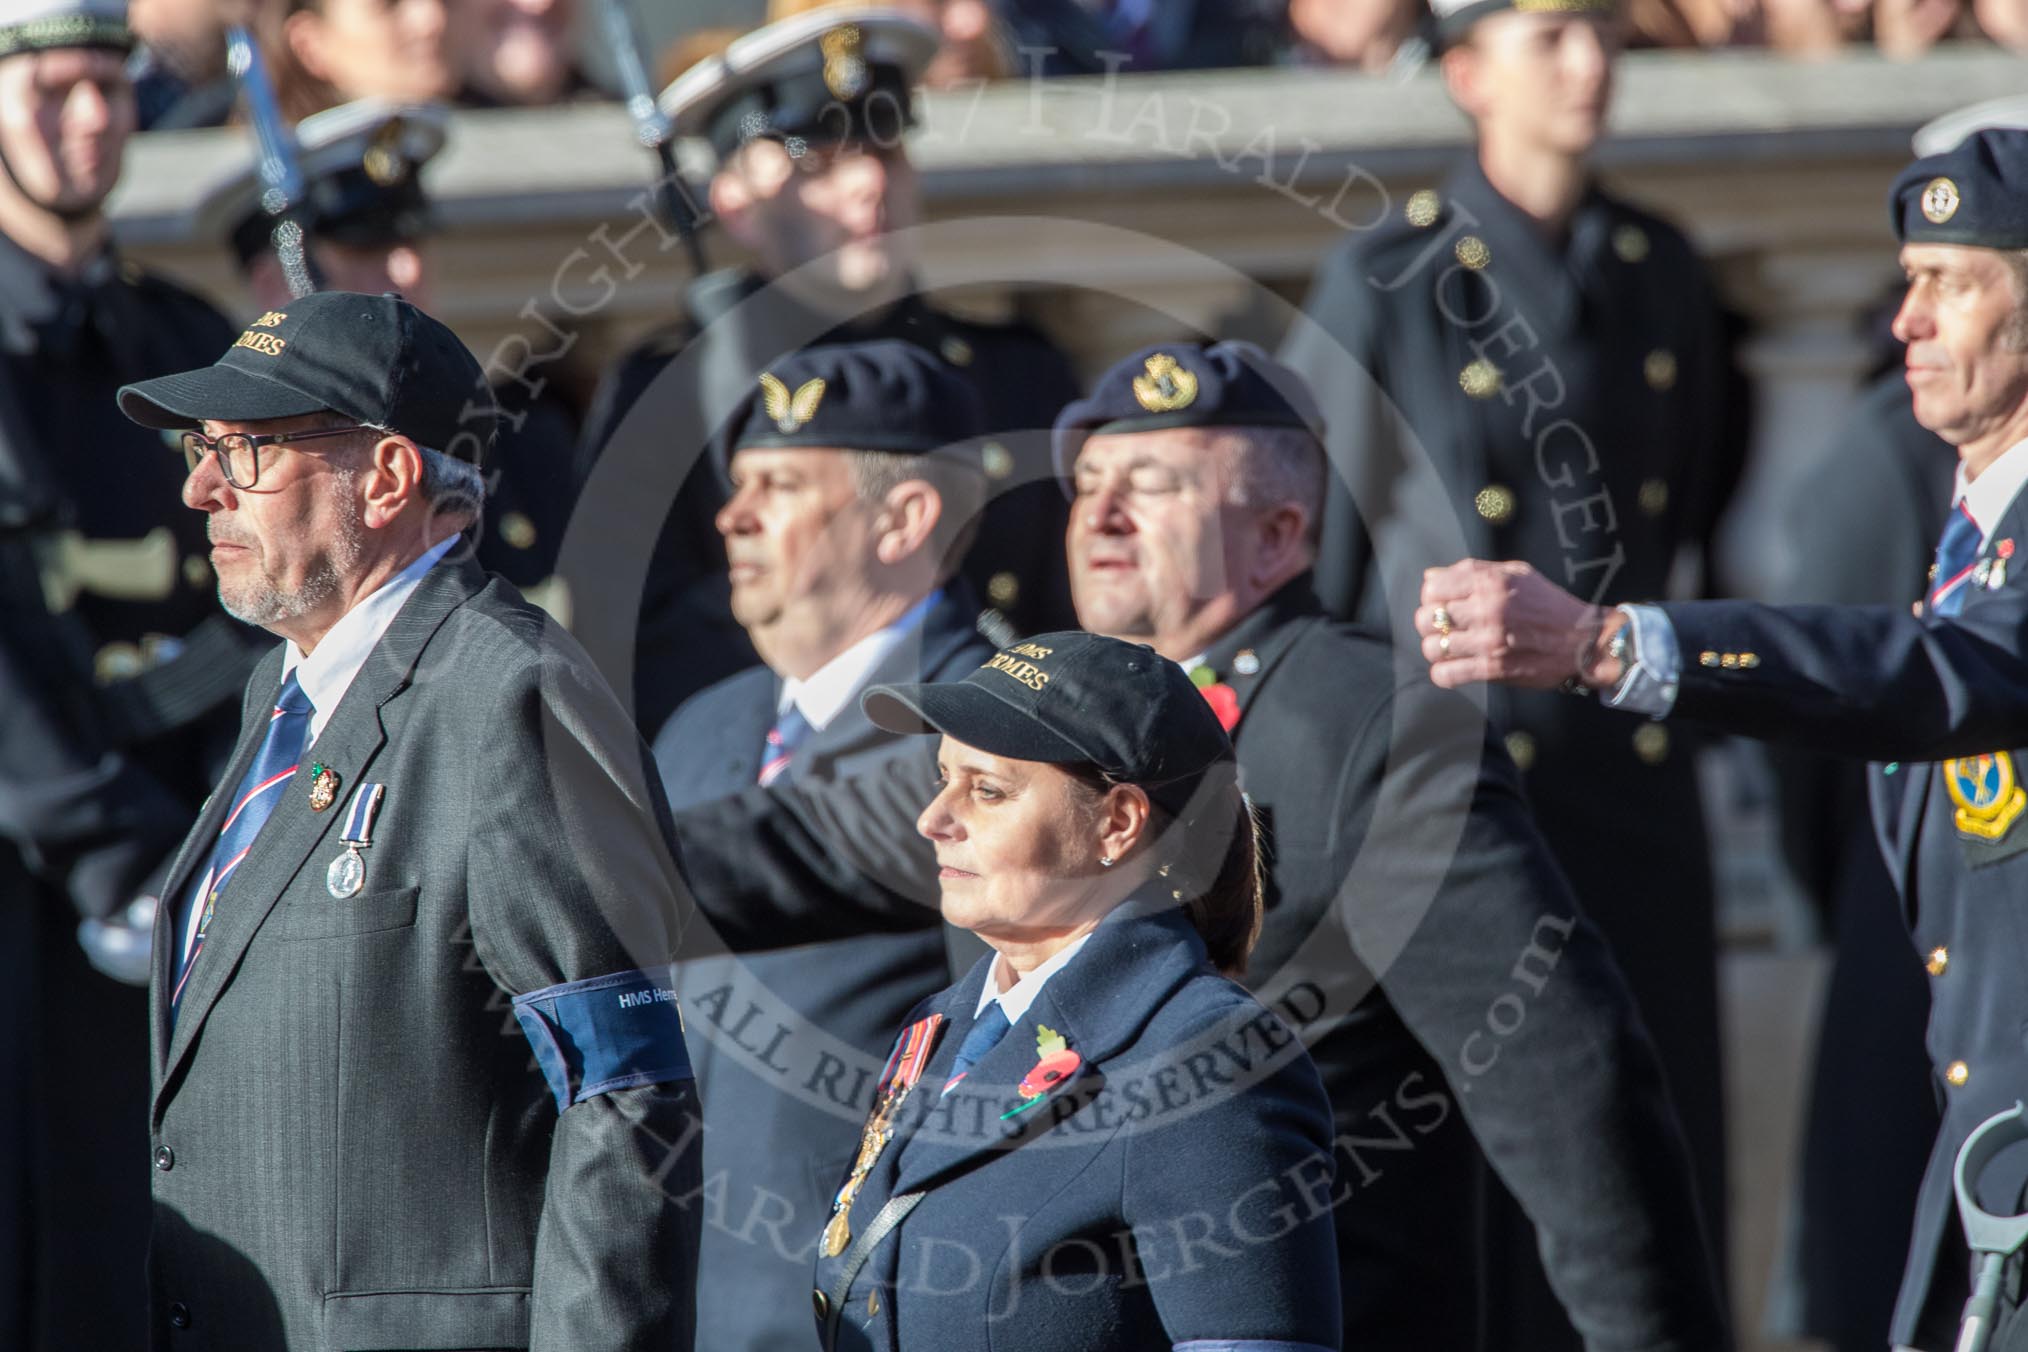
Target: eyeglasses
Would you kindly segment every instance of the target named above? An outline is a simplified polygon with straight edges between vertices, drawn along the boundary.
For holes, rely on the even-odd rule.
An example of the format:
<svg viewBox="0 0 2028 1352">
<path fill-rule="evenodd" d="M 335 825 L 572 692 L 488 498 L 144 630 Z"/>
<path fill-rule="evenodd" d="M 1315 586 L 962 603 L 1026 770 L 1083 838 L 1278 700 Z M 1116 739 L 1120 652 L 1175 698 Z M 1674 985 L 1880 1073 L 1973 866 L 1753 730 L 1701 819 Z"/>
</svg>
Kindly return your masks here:
<svg viewBox="0 0 2028 1352">
<path fill-rule="evenodd" d="M 237 489 L 251 489 L 258 481 L 261 468 L 261 448 L 272 446 L 284 447 L 305 441 L 378 430 L 361 425 L 297 432 L 265 434 L 226 433 L 214 439 L 194 430 L 181 433 L 181 446 L 190 473 L 194 474 L 207 454 L 216 455 L 225 481 Z"/>
</svg>

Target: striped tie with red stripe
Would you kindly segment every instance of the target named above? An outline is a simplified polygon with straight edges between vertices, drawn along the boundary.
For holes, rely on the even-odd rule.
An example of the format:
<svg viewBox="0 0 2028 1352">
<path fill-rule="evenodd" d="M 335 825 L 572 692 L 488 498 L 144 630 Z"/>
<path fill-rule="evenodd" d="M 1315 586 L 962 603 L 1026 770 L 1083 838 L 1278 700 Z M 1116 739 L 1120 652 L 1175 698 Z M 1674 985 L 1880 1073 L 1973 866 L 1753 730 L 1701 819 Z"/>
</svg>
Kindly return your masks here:
<svg viewBox="0 0 2028 1352">
<path fill-rule="evenodd" d="M 281 686 L 260 751 L 240 783 L 208 864 L 179 911 L 180 948 L 177 974 L 170 1001 L 172 1018 L 200 951 L 218 898 L 293 781 L 315 709 L 292 672 Z"/>
</svg>

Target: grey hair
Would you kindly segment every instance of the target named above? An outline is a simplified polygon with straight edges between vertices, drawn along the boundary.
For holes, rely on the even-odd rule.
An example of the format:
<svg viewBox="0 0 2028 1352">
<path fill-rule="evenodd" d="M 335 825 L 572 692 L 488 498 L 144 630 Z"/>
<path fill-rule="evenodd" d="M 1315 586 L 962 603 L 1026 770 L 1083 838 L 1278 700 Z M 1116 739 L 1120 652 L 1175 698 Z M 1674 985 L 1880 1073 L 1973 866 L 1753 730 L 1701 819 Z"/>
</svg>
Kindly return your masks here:
<svg viewBox="0 0 2028 1352">
<path fill-rule="evenodd" d="M 879 504 L 900 484 L 912 481 L 926 482 L 938 493 L 942 512 L 929 546 L 936 553 L 936 579 L 941 583 L 954 575 L 976 537 L 983 504 L 983 478 L 978 472 L 943 454 L 908 454 L 895 452 L 854 450 L 846 453 L 846 461 L 856 497 L 865 504 Z"/>
<path fill-rule="evenodd" d="M 434 449 L 418 445 L 424 470 L 420 487 L 425 498 L 439 511 L 467 511 L 477 514 L 486 496 L 485 478 L 479 467 Z"/>
<path fill-rule="evenodd" d="M 415 444 L 421 459 L 423 471 L 419 487 L 421 494 L 435 512 L 461 512 L 476 517 L 481 513 L 487 494 L 484 473 L 474 464 L 461 460 L 409 438 Z M 407 435 L 396 428 L 363 422 L 362 427 L 382 435 Z"/>
<path fill-rule="evenodd" d="M 1292 503 L 1306 510 L 1305 543 L 1314 551 L 1320 543 L 1323 502 L 1327 486 L 1326 460 L 1321 445 L 1309 431 L 1296 427 L 1218 429 L 1213 440 L 1214 447 L 1231 452 L 1232 477 L 1227 489 L 1228 504 L 1258 510 Z"/>
<path fill-rule="evenodd" d="M 2028 250 L 2004 250 L 1999 254 L 2012 276 L 2016 301 L 2014 312 L 2001 331 L 2001 341 L 2009 350 L 2018 351 L 2028 350 Z"/>
</svg>

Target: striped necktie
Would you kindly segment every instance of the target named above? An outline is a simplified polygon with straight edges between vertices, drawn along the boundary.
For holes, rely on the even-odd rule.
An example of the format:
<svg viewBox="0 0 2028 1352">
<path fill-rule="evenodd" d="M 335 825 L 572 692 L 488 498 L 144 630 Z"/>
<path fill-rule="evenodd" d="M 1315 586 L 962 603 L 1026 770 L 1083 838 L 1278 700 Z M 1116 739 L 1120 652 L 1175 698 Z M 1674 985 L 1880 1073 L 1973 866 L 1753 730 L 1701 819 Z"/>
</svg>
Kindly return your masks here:
<svg viewBox="0 0 2028 1352">
<path fill-rule="evenodd" d="M 170 999 L 172 1017 L 200 952 L 219 897 L 293 779 L 315 709 L 292 671 L 282 685 L 260 750 L 240 782 L 207 867 L 185 902 L 179 932 L 185 936 L 177 977 Z"/>
<path fill-rule="evenodd" d="M 1953 508 L 1942 533 L 1937 549 L 1929 599 L 1930 613 L 1947 616 L 1957 614 L 1962 607 L 1968 581 L 1975 569 L 1983 533 L 1960 500 Z"/>
<path fill-rule="evenodd" d="M 962 1080 L 973 1066 L 993 1049 L 1011 1028 L 1011 1023 L 999 1001 L 995 1000 L 977 1019 L 961 1043 L 949 1077 L 941 1092 L 948 1095 Z"/>
<path fill-rule="evenodd" d="M 780 716 L 767 735 L 757 782 L 762 787 L 770 785 L 785 772 L 792 760 L 796 750 L 812 731 L 812 726 L 795 705 L 791 704 L 790 708 Z"/>
</svg>

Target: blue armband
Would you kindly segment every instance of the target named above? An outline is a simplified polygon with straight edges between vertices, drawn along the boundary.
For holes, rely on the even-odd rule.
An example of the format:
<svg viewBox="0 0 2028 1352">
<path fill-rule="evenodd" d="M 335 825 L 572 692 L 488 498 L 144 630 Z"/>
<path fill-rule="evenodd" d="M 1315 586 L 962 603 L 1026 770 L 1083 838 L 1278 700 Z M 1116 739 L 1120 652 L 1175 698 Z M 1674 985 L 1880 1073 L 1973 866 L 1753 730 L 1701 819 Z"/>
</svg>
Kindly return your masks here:
<svg viewBox="0 0 2028 1352">
<path fill-rule="evenodd" d="M 541 989 L 513 998 L 513 1011 L 556 1100 L 558 1111 L 608 1091 L 692 1079 L 671 964 L 647 971 L 632 970 Z"/>
</svg>

